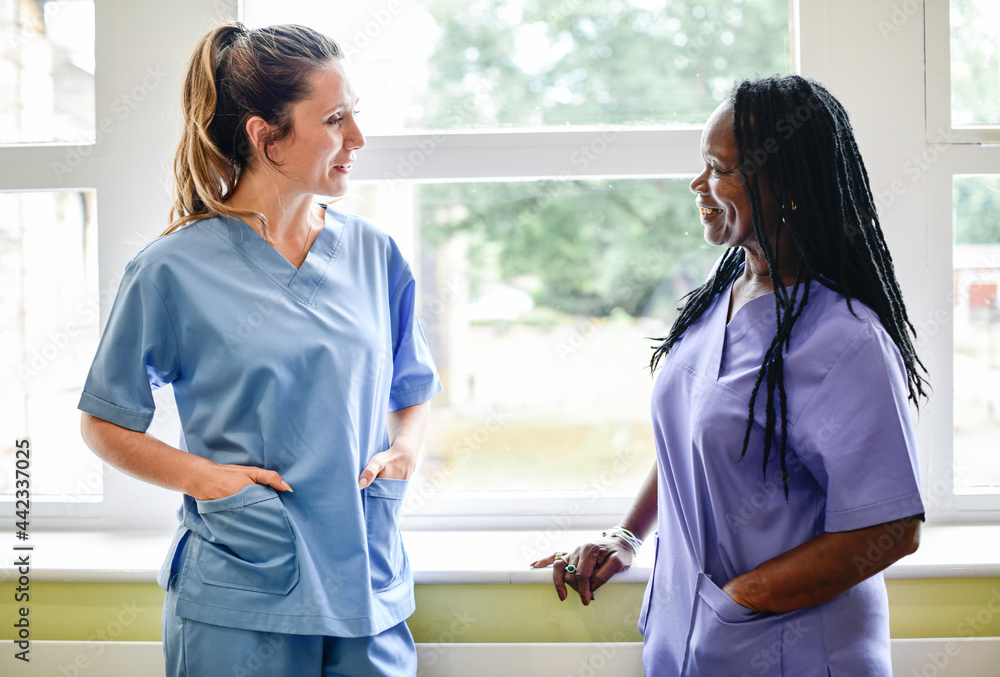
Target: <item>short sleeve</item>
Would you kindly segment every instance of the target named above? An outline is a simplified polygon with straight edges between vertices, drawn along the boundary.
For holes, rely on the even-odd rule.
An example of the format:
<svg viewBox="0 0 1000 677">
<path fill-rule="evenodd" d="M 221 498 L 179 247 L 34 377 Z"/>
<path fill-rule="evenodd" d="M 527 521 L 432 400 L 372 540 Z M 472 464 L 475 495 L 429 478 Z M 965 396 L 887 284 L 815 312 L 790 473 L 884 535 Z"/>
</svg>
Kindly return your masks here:
<svg viewBox="0 0 1000 677">
<path fill-rule="evenodd" d="M 151 390 L 176 380 L 179 374 L 179 360 L 173 324 L 160 295 L 138 262 L 133 260 L 125 270 L 106 326 L 85 384 L 78 409 L 125 428 L 145 433 L 152 421 L 155 407 Z"/>
<path fill-rule="evenodd" d="M 393 371 L 390 391 L 389 410 L 394 411 L 426 402 L 442 389 L 428 345 L 416 315 L 416 292 L 415 281 L 408 265 L 404 265 L 390 299 L 393 353 Z"/>
<path fill-rule="evenodd" d="M 790 442 L 801 460 L 827 494 L 824 530 L 834 532 L 863 528 L 923 513 L 916 449 L 903 362 L 896 346 L 880 326 L 869 325 L 832 366 L 806 405 L 791 431 Z"/>
</svg>

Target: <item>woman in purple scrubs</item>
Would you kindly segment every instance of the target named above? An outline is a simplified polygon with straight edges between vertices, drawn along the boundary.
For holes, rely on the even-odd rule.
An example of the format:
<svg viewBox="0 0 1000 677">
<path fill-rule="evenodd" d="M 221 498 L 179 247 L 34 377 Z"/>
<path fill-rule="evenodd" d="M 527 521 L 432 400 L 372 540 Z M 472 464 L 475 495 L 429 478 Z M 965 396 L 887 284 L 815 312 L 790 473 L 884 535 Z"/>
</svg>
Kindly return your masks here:
<svg viewBox="0 0 1000 677">
<path fill-rule="evenodd" d="M 623 520 L 603 538 L 541 560 L 534 566 L 554 565 L 554 581 L 561 600 L 570 586 L 588 605 L 596 589 L 630 565 L 643 536 L 657 527 L 655 563 L 640 615 L 646 676 L 890 676 L 888 602 L 881 570 L 916 549 L 923 513 L 910 405 L 925 395 L 926 385 L 864 167 L 846 111 L 824 87 L 800 76 L 743 81 L 711 116 L 702 135 L 703 171 L 691 183 L 708 243 L 728 246 L 706 283 L 691 294 L 670 332 L 655 350 L 651 365 L 659 370 L 653 394 L 652 413 L 658 461 Z"/>
</svg>

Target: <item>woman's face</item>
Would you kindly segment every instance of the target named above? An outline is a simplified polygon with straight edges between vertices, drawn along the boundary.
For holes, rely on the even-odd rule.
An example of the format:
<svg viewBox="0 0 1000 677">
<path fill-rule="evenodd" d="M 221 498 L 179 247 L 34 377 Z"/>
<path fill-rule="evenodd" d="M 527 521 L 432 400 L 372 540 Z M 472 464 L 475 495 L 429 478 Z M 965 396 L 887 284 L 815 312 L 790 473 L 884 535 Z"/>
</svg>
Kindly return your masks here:
<svg viewBox="0 0 1000 677">
<path fill-rule="evenodd" d="M 701 221 L 705 229 L 705 239 L 711 245 L 740 246 L 755 251 L 759 250 L 753 226 L 750 199 L 738 167 L 738 151 L 733 130 L 733 111 L 731 103 L 723 102 L 710 117 L 702 134 L 701 151 L 705 166 L 702 172 L 690 183 L 690 189 L 696 196 L 696 203 L 699 208 Z M 770 224 L 776 213 L 775 204 L 768 191 L 763 189 L 761 198 L 764 223 Z"/>
<path fill-rule="evenodd" d="M 365 139 L 356 122 L 355 109 L 358 99 L 351 88 L 341 63 L 334 60 L 327 69 L 312 72 L 310 76 L 310 96 L 291 106 L 292 130 L 286 138 L 273 144 L 269 151 L 271 157 L 279 166 L 281 174 L 302 192 L 338 198 L 346 193 L 348 181 L 357 152 L 365 145 Z"/>
</svg>

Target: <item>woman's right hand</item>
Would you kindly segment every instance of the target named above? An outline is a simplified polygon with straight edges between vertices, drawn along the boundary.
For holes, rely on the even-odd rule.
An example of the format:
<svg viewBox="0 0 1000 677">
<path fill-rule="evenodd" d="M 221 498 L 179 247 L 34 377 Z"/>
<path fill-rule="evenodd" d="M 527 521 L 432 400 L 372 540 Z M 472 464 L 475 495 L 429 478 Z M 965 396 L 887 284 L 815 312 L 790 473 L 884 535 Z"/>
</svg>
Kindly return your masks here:
<svg viewBox="0 0 1000 677">
<path fill-rule="evenodd" d="M 84 412 L 81 417 L 81 433 L 86 443 L 98 457 L 115 468 L 133 477 L 169 489 L 182 492 L 200 500 L 212 500 L 233 495 L 249 484 L 265 484 L 279 491 L 292 491 L 291 487 L 275 471 L 254 467 L 235 465 L 220 465 L 197 455 L 180 450 L 144 433 L 127 429 Z"/>
<path fill-rule="evenodd" d="M 233 465 L 221 465 L 205 459 L 201 459 L 205 462 L 204 467 L 200 464 L 198 477 L 193 483 L 190 495 L 198 500 L 212 500 L 227 497 L 235 494 L 250 484 L 262 484 L 270 486 L 279 491 L 292 491 L 291 487 L 284 481 L 278 472 L 251 466 Z"/>
<path fill-rule="evenodd" d="M 633 564 L 634 555 L 630 547 L 621 539 L 612 537 L 599 539 L 579 546 L 569 553 L 555 553 L 531 564 L 532 568 L 542 568 L 553 565 L 553 581 L 560 600 L 564 602 L 567 597 L 567 585 L 579 593 L 582 603 L 587 606 L 594 597 L 594 592 L 615 575 L 629 568 Z M 570 564 L 576 569 L 571 572 L 566 571 Z"/>
<path fill-rule="evenodd" d="M 567 597 L 566 586 L 571 587 L 579 593 L 582 603 L 587 606 L 594 597 L 594 592 L 615 575 L 631 567 L 633 563 L 635 554 L 628 543 L 620 537 L 605 537 L 576 547 L 571 553 L 556 553 L 531 564 L 534 569 L 553 565 L 553 581 L 560 600 L 564 601 Z M 651 530 L 656 521 L 658 472 L 657 465 L 653 464 L 635 499 L 620 524 L 641 538 Z M 571 565 L 574 569 L 571 573 L 566 571 Z"/>
</svg>

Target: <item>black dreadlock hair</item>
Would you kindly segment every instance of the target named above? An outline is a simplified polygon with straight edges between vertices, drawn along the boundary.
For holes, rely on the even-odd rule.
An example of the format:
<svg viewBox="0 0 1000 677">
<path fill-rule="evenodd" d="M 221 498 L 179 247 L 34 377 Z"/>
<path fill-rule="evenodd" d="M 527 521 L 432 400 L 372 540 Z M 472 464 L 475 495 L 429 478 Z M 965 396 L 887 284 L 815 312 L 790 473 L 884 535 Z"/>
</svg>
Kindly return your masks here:
<svg viewBox="0 0 1000 677">
<path fill-rule="evenodd" d="M 774 292 L 777 327 L 772 343 L 766 352 L 751 395 L 748 422 L 740 458 L 747 454 L 758 394 L 766 379 L 766 419 L 763 469 L 765 474 L 777 428 L 776 396 L 780 413 L 779 458 L 786 499 L 788 495 L 788 474 L 786 462 L 787 419 L 783 369 L 784 352 L 788 350 L 793 325 L 808 302 L 808 285 L 799 285 L 809 277 L 845 297 L 850 311 L 853 298 L 875 311 L 902 356 L 907 374 L 909 399 L 918 404 L 926 395 L 925 367 L 919 359 L 909 336 L 917 334 L 907 315 L 880 224 L 867 173 L 846 110 L 821 84 L 793 74 L 737 82 L 730 95 L 739 171 L 750 200 L 754 233 L 769 265 Z M 709 280 L 686 296 L 685 302 L 668 335 L 655 348 L 650 364 L 651 371 L 709 306 L 714 298 L 734 281 L 746 256 L 741 248 L 728 248 Z M 782 229 L 787 227 L 799 255 L 795 284 L 786 289 L 780 277 L 778 242 Z M 760 185 L 764 184 L 779 207 L 775 223 L 764 224 Z M 768 236 L 768 224 L 774 229 L 773 239 Z"/>
</svg>

